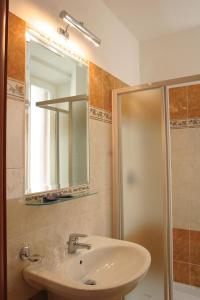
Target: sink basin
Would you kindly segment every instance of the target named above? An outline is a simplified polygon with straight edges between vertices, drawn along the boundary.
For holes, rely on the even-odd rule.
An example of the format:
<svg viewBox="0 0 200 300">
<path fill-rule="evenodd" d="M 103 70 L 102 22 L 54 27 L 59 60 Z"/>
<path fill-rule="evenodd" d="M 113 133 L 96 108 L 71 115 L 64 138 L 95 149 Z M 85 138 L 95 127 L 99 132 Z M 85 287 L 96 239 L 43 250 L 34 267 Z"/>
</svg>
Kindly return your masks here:
<svg viewBox="0 0 200 300">
<path fill-rule="evenodd" d="M 24 269 L 23 274 L 25 279 L 30 285 L 39 289 L 44 289 L 56 295 L 65 297 L 61 299 L 81 299 L 85 300 L 100 299 L 116 299 L 128 293 L 136 287 L 148 271 L 150 265 L 151 259 L 149 252 L 143 247 L 137 244 L 129 242 L 113 239 L 97 236 L 91 236 L 80 240 L 86 243 L 90 243 L 93 247 L 89 250 L 79 250 L 74 254 L 67 254 L 65 260 L 56 265 L 49 265 L 45 262 L 30 266 Z"/>
</svg>

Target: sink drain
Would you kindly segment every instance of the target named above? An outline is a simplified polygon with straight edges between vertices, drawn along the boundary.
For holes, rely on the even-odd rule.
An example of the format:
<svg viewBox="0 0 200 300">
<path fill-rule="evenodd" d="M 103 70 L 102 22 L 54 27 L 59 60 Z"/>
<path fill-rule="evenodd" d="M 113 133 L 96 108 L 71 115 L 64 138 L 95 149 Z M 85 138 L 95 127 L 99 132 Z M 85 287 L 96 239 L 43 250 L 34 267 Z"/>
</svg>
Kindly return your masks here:
<svg viewBox="0 0 200 300">
<path fill-rule="evenodd" d="M 96 285 L 96 281 L 91 279 L 89 279 L 85 281 L 84 284 L 87 285 Z"/>
</svg>

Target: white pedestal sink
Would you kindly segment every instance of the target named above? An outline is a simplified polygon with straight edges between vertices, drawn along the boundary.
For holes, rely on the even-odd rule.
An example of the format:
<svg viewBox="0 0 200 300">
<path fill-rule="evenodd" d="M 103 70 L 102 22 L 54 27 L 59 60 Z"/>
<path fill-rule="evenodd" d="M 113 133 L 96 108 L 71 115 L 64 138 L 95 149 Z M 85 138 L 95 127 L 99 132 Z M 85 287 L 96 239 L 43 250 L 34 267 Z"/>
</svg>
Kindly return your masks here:
<svg viewBox="0 0 200 300">
<path fill-rule="evenodd" d="M 64 297 L 63 299 L 78 300 L 78 299 L 89 300 L 99 299 L 103 300 L 119 298 L 128 293 L 136 287 L 148 271 L 150 265 L 151 259 L 149 252 L 143 247 L 137 244 L 129 242 L 97 236 L 91 236 L 84 239 L 84 242 L 92 244 L 91 250 L 79 250 L 74 254 L 67 254 L 65 261 L 55 266 L 48 265 L 44 263 L 32 265 L 24 269 L 23 274 L 25 279 L 30 285 L 39 289 L 44 289 L 56 295 Z"/>
</svg>

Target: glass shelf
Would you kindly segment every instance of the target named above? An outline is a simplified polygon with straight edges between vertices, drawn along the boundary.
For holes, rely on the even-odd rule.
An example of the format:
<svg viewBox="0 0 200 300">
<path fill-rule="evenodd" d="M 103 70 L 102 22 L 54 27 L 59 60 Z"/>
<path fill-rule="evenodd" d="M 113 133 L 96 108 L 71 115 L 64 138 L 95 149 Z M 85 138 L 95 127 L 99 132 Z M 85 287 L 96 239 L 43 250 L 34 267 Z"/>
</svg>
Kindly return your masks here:
<svg viewBox="0 0 200 300">
<path fill-rule="evenodd" d="M 55 204 L 61 203 L 72 200 L 80 198 L 85 197 L 91 196 L 97 194 L 97 192 L 85 192 L 87 193 L 83 193 L 68 195 L 64 198 L 59 198 L 56 200 L 50 200 L 48 201 L 41 198 L 39 199 L 26 199 L 25 201 L 25 205 L 30 206 L 54 205 Z"/>
<path fill-rule="evenodd" d="M 36 103 L 36 106 L 46 109 L 52 110 L 58 112 L 69 113 L 70 108 L 69 107 L 69 103 L 71 103 L 77 101 L 86 101 L 87 104 L 88 100 L 88 96 L 86 95 L 75 95 L 77 96 L 72 96 L 61 98 L 54 99 L 42 101 Z"/>
</svg>

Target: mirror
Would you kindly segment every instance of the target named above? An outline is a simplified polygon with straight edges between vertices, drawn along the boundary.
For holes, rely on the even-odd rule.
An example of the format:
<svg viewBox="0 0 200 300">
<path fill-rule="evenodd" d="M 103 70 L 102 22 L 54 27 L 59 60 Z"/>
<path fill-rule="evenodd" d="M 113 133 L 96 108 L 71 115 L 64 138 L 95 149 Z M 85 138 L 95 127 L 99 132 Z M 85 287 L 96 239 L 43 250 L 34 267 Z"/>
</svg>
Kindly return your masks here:
<svg viewBox="0 0 200 300">
<path fill-rule="evenodd" d="M 89 183 L 89 169 L 88 112 L 88 65 L 84 60 L 79 60 L 56 49 L 47 43 L 42 42 L 28 33 L 26 48 L 26 122 L 25 126 L 26 130 L 25 136 L 26 156 L 25 192 L 26 194 L 63 189 L 73 186 L 77 186 Z"/>
</svg>

